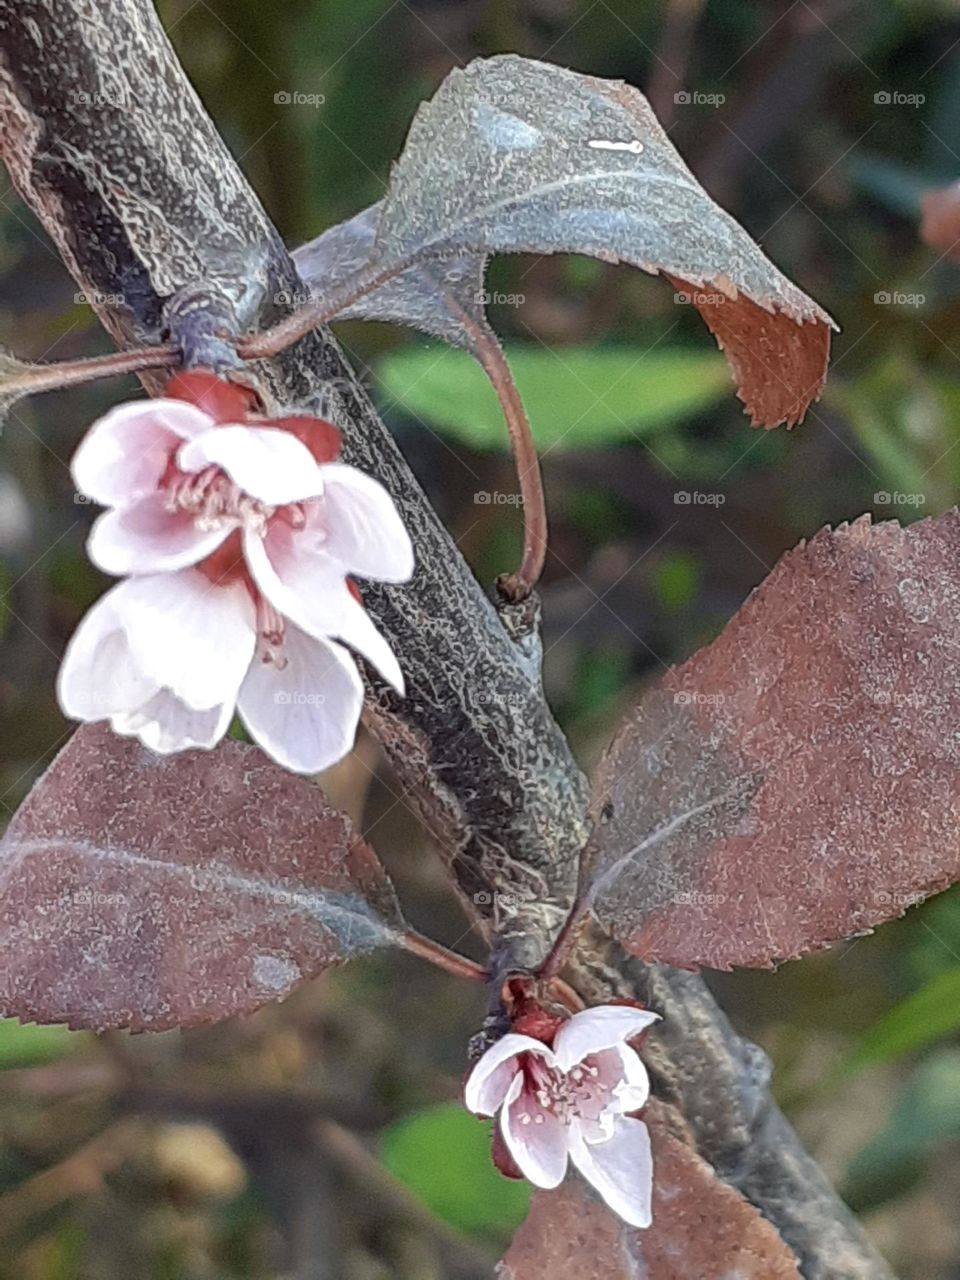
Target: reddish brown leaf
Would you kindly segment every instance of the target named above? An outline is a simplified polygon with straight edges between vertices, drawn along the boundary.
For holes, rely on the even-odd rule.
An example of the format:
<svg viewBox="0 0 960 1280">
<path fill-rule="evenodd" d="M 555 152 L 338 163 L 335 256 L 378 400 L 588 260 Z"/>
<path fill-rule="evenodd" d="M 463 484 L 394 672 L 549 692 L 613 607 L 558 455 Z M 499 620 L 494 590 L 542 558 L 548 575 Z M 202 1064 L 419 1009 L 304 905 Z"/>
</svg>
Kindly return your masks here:
<svg viewBox="0 0 960 1280">
<path fill-rule="evenodd" d="M 356 838 L 346 817 L 328 806 L 319 787 L 272 764 L 255 748 L 228 741 L 214 751 L 160 757 L 100 726 L 81 727 L 29 794 L 0 842 L 0 1009 L 4 1015 L 100 1030 L 118 1027 L 153 1030 L 205 1022 L 256 1009 L 333 964 L 391 942 L 402 925 L 391 887 L 372 851 Z"/>
<path fill-rule="evenodd" d="M 810 403 L 819 398 L 826 376 L 829 357 L 831 328 L 825 316 L 788 282 L 779 277 L 780 293 L 752 298 L 721 276 L 699 287 L 677 277 L 668 277 L 682 295 L 695 305 L 727 358 L 741 398 L 754 426 L 773 427 L 784 421 L 789 428 L 801 420 Z"/>
<path fill-rule="evenodd" d="M 765 966 L 868 930 L 960 877 L 960 514 L 956 512 L 903 529 L 894 521 L 872 527 L 868 518 L 818 534 L 786 555 L 714 643 L 671 672 L 622 726 L 602 763 L 595 790 L 596 825 L 583 876 L 601 922 L 639 956 L 687 966 Z"/>
<path fill-rule="evenodd" d="M 690 1148 L 673 1136 L 648 1112 L 654 1156 L 653 1224 L 644 1232 L 624 1225 L 583 1183 L 571 1177 L 556 1191 L 538 1191 L 533 1198 L 530 1215 L 516 1234 L 497 1274 L 500 1280 L 798 1280 L 797 1260 L 770 1223 L 734 1189 L 717 1178 L 710 1167 Z"/>
</svg>

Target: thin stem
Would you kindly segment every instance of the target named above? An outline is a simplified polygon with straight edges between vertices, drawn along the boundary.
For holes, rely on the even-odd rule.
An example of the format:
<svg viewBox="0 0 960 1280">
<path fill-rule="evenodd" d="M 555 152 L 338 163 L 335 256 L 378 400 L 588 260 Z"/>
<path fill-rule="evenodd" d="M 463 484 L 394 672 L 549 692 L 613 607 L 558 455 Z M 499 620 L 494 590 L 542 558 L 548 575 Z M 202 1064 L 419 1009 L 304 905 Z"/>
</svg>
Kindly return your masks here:
<svg viewBox="0 0 960 1280">
<path fill-rule="evenodd" d="M 524 516 L 524 540 L 521 564 L 515 573 L 504 576 L 500 583 L 501 592 L 514 602 L 520 602 L 528 597 L 541 576 L 546 556 L 548 526 L 544 493 L 538 456 L 529 421 L 504 353 L 496 336 L 487 325 L 465 318 L 465 324 L 471 337 L 474 353 L 484 369 L 498 397 L 510 435 L 516 465 Z"/>
<path fill-rule="evenodd" d="M 412 930 L 408 930 L 400 936 L 401 945 L 409 952 L 456 976 L 475 982 L 485 982 L 488 977 L 487 971 L 479 964 L 450 950 L 438 943 Z"/>
<path fill-rule="evenodd" d="M 576 990 L 564 980 L 558 977 L 550 977 L 547 986 L 553 996 L 573 1012 L 578 1012 L 585 1008 L 585 1002 Z"/>
<path fill-rule="evenodd" d="M 566 963 L 574 945 L 588 907 L 588 902 L 579 894 L 573 904 L 550 950 L 538 972 L 538 977 L 553 982 L 559 981 L 557 976 Z"/>
<path fill-rule="evenodd" d="M 395 265 L 371 275 L 363 276 L 363 269 L 343 283 L 331 294 L 308 303 L 266 330 L 243 338 L 237 344 L 237 353 L 246 360 L 274 357 L 315 328 L 330 321 L 360 298 L 376 289 L 403 270 L 402 263 L 399 267 Z"/>
<path fill-rule="evenodd" d="M 29 365 L 13 374 L 0 378 L 0 395 L 17 397 L 70 387 L 104 378 L 138 372 L 151 368 L 172 367 L 180 363 L 180 352 L 174 345 L 165 345 L 117 352 L 106 355 L 45 365 Z"/>
</svg>

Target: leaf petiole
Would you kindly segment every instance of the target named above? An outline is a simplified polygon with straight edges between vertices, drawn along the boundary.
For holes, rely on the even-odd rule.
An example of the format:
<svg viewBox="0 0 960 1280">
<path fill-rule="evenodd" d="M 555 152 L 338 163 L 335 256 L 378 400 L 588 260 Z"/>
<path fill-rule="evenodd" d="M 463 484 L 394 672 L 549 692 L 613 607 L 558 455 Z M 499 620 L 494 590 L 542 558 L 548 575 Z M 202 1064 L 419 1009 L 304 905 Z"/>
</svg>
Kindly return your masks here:
<svg viewBox="0 0 960 1280">
<path fill-rule="evenodd" d="M 456 976 L 475 982 L 485 982 L 488 977 L 486 969 L 477 963 L 412 930 L 407 930 L 399 936 L 399 944 L 409 952 Z"/>
<path fill-rule="evenodd" d="M 176 346 L 169 344 L 163 346 L 145 347 L 111 353 L 106 355 L 42 365 L 22 362 L 8 356 L 0 364 L 0 399 L 12 404 L 24 396 L 80 385 L 108 377 L 140 372 L 149 368 L 174 367 L 181 362 L 181 354 Z"/>
</svg>

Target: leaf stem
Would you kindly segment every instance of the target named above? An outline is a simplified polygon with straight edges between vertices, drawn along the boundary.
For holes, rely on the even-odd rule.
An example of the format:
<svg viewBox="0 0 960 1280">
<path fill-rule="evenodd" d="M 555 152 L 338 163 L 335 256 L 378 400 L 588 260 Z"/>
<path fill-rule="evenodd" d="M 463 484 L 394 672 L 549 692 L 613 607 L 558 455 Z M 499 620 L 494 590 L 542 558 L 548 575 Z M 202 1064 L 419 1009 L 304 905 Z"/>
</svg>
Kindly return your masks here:
<svg viewBox="0 0 960 1280">
<path fill-rule="evenodd" d="M 521 563 L 516 572 L 502 576 L 498 584 L 503 595 L 515 603 L 528 598 L 542 573 L 546 554 L 548 529 L 545 499 L 538 455 L 528 417 L 502 348 L 495 334 L 488 326 L 465 317 L 464 322 L 472 341 L 474 354 L 484 369 L 498 397 L 510 435 L 516 465 L 524 516 L 524 541 Z"/>
<path fill-rule="evenodd" d="M 138 348 L 85 359 L 40 365 L 25 365 L 8 376 L 0 376 L 0 396 L 18 399 L 23 396 L 75 386 L 103 378 L 138 372 L 151 368 L 172 367 L 180 363 L 181 356 L 178 348 L 171 345 Z"/>
<path fill-rule="evenodd" d="M 488 977 L 487 971 L 478 963 L 460 955 L 413 930 L 408 930 L 400 936 L 401 945 L 409 952 L 456 976 L 475 982 L 485 982 Z"/>
<path fill-rule="evenodd" d="M 405 264 L 401 263 L 371 274 L 365 274 L 362 268 L 342 282 L 332 293 L 309 302 L 266 330 L 242 338 L 236 345 L 237 355 L 246 360 L 274 357 L 303 337 L 313 329 L 330 321 L 360 298 L 375 290 L 402 270 Z"/>
<path fill-rule="evenodd" d="M 555 983 L 561 981 L 557 976 L 564 966 L 575 944 L 578 933 L 589 905 L 582 895 L 578 895 L 571 908 L 552 946 L 538 972 L 538 978 Z"/>
<path fill-rule="evenodd" d="M 573 1012 L 578 1012 L 586 1007 L 585 1002 L 576 990 L 561 978 L 554 976 L 548 978 L 547 985 L 552 995 Z"/>
</svg>

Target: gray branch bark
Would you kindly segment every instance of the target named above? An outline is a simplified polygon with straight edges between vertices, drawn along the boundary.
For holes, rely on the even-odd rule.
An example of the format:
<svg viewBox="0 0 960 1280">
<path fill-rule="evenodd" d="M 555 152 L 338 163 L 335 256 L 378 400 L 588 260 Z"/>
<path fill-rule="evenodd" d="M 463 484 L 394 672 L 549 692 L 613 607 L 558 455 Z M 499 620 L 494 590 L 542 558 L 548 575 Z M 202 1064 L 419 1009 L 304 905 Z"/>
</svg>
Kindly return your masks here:
<svg viewBox="0 0 960 1280">
<path fill-rule="evenodd" d="M 304 292 L 288 253 L 191 89 L 147 0 L 0 0 L 0 152 L 14 183 L 43 223 L 67 266 L 120 346 L 173 338 L 223 364 L 231 360 L 229 334 L 265 326 L 285 312 L 277 297 Z M 316 331 L 279 357 L 252 370 L 278 406 L 316 412 L 322 404 L 344 425 L 346 458 L 378 476 L 397 500 L 417 547 L 419 566 L 413 586 L 367 588 L 364 601 L 400 655 L 409 687 L 403 702 L 371 682 L 367 714 L 412 803 L 436 838 L 466 903 L 499 937 L 501 967 L 534 967 L 543 957 L 570 904 L 586 823 L 587 785 L 543 698 L 534 643 L 516 640 L 472 576 L 328 332 Z M 881 1280 L 891 1274 L 770 1100 L 766 1059 L 758 1049 L 737 1037 L 699 978 L 632 961 L 596 932 L 575 977 L 585 994 L 600 999 L 616 994 L 643 998 L 665 1015 L 650 1043 L 657 1091 L 681 1110 L 700 1152 L 774 1223 L 797 1253 L 809 1280 Z"/>
</svg>

